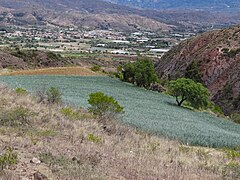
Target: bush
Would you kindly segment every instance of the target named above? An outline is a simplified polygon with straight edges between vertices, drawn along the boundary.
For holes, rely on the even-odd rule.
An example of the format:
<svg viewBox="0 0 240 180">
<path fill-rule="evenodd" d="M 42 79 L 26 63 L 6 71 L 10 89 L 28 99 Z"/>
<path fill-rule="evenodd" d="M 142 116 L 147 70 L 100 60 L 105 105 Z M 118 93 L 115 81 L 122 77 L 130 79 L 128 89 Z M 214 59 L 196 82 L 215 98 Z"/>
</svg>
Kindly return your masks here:
<svg viewBox="0 0 240 180">
<path fill-rule="evenodd" d="M 59 55 L 54 53 L 50 51 L 46 53 L 48 58 L 51 59 L 57 59 L 58 60 L 60 56 Z"/>
<path fill-rule="evenodd" d="M 101 70 L 101 66 L 97 65 L 95 65 L 91 67 L 91 70 L 95 72 L 100 71 Z"/>
<path fill-rule="evenodd" d="M 6 149 L 2 155 L 0 155 L 0 172 L 2 171 L 8 166 L 17 164 L 17 154 L 13 152 L 13 149 L 9 147 L 7 148 Z"/>
<path fill-rule="evenodd" d="M 22 107 L 18 107 L 13 109 L 5 111 L 6 112 L 1 112 L 0 117 L 0 125 L 5 126 L 15 127 L 22 126 L 26 126 L 30 125 L 30 117 L 34 115 L 29 109 Z"/>
<path fill-rule="evenodd" d="M 151 84 L 158 82 L 159 80 L 156 74 L 155 73 L 154 66 L 151 60 L 150 60 L 146 58 L 144 59 L 138 59 L 136 62 L 132 63 L 128 63 L 123 66 L 122 70 L 123 80 L 137 85 L 138 86 L 146 88 L 149 88 Z"/>
<path fill-rule="evenodd" d="M 238 113 L 233 113 L 235 114 L 231 114 L 230 118 L 236 123 L 240 124 L 240 114 Z"/>
<path fill-rule="evenodd" d="M 222 111 L 221 107 L 217 106 L 215 103 L 211 102 L 209 104 L 209 109 L 214 113 L 221 116 L 224 116 L 224 112 Z"/>
<path fill-rule="evenodd" d="M 17 94 L 22 94 L 23 95 L 28 93 L 26 89 L 22 88 L 16 88 L 15 91 Z"/>
<path fill-rule="evenodd" d="M 60 103 L 62 99 L 61 95 L 62 96 L 58 88 L 54 87 L 50 87 L 47 92 L 47 99 L 48 103 L 53 104 Z"/>
<path fill-rule="evenodd" d="M 89 134 L 87 138 L 88 141 L 91 141 L 95 143 L 99 143 L 103 140 L 101 138 L 92 134 Z"/>
<path fill-rule="evenodd" d="M 181 78 L 174 81 L 170 81 L 169 86 L 169 90 L 170 94 L 176 97 L 176 101 L 179 107 L 180 106 L 181 106 L 184 101 L 185 101 L 189 102 L 191 106 L 197 109 L 207 107 L 209 100 L 210 95 L 207 88 L 204 87 L 201 83 L 197 83 L 190 79 L 185 78 Z"/>
<path fill-rule="evenodd" d="M 68 107 L 67 108 L 63 108 L 62 107 L 61 112 L 64 116 L 74 120 L 78 120 L 76 119 L 81 118 L 81 116 L 79 112 L 73 110 L 72 108 Z"/>
<path fill-rule="evenodd" d="M 185 77 L 193 80 L 196 82 L 200 82 L 200 83 L 202 82 L 200 70 L 199 65 L 194 61 L 190 63 L 186 70 Z"/>
<path fill-rule="evenodd" d="M 113 117 L 117 115 L 118 114 L 123 112 L 123 107 L 119 105 L 117 101 L 112 97 L 108 96 L 101 92 L 97 92 L 89 95 L 89 97 L 88 101 L 91 106 L 89 109 L 93 114 L 102 117 Z"/>
</svg>

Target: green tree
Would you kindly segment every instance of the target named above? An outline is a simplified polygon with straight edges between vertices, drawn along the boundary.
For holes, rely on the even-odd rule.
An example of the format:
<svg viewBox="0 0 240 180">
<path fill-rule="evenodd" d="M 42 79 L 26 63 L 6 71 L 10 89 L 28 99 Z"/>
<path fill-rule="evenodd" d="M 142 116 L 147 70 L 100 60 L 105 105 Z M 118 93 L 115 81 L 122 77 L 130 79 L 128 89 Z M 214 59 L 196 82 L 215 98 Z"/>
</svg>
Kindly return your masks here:
<svg viewBox="0 0 240 180">
<path fill-rule="evenodd" d="M 89 95 L 89 97 L 88 101 L 91 106 L 89 109 L 89 111 L 98 116 L 103 117 L 114 117 L 118 114 L 123 112 L 123 107 L 118 104 L 118 103 L 113 97 L 105 95 L 105 94 L 101 92 L 97 92 Z"/>
<path fill-rule="evenodd" d="M 170 94 L 176 97 L 176 101 L 179 107 L 180 106 L 181 106 L 184 101 L 186 101 L 190 103 L 192 107 L 193 107 L 197 109 L 207 107 L 209 100 L 210 95 L 208 89 L 204 87 L 201 83 L 197 83 L 190 79 L 185 78 L 181 78 L 173 81 L 170 81 L 169 86 L 169 88 Z"/>
<path fill-rule="evenodd" d="M 154 66 L 151 60 L 147 59 L 148 58 L 144 58 L 142 59 L 138 59 L 136 62 L 132 63 L 128 63 L 123 66 L 122 75 L 123 73 L 123 80 L 137 85 L 138 86 L 142 87 L 149 88 L 152 83 L 158 82 L 158 78 L 156 74 L 155 73 Z"/>
</svg>

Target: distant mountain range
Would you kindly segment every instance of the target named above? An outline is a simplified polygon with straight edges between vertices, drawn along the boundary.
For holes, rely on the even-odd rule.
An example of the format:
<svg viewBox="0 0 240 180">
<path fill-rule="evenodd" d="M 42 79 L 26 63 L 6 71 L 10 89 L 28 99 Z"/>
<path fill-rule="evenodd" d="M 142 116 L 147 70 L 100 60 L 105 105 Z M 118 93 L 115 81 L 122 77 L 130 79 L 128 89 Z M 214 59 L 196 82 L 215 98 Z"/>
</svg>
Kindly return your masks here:
<svg viewBox="0 0 240 180">
<path fill-rule="evenodd" d="M 49 24 L 63 26 L 74 26 L 81 27 L 89 29 L 114 29 L 127 31 L 129 30 L 144 29 L 159 30 L 161 29 L 166 30 L 170 30 L 169 25 L 153 19 L 143 15 L 147 13 L 145 13 L 140 10 L 99 0 L 30 0 L 26 0 L 22 1 L 18 0 L 0 0 L 0 24 L 16 24 L 20 25 L 29 24 Z"/>
<path fill-rule="evenodd" d="M 147 8 L 154 9 L 162 10 L 163 9 L 180 9 L 205 10 L 222 11 L 220 12 L 227 11 L 233 11 L 240 12 L 240 1 L 238 0 L 108 0 L 108 1 L 124 5 L 129 5 L 135 7 Z"/>
<path fill-rule="evenodd" d="M 233 24 L 240 23 L 240 16 L 231 13 L 221 12 L 223 13 L 212 12 L 210 13 L 203 10 L 184 9 L 170 10 L 157 10 L 141 9 L 134 7 L 127 6 L 130 2 L 134 4 L 134 0 L 130 1 L 118 0 L 111 0 L 112 2 L 108 2 L 101 0 L 23 0 L 0 0 L 0 25 L 12 24 L 17 25 L 23 25 L 48 24 L 62 26 L 72 26 L 81 27 L 89 29 L 113 29 L 126 31 L 147 30 L 155 31 L 162 30 L 169 30 L 175 27 L 180 27 L 184 29 L 187 27 L 202 26 L 220 24 Z M 165 1 L 155 0 L 136 0 L 136 6 L 141 7 L 145 7 L 144 2 L 154 3 L 158 4 Z M 177 0 L 175 1 L 171 0 L 167 1 L 169 5 L 174 2 L 181 2 Z M 118 4 L 111 3 L 113 2 L 117 2 L 121 4 Z M 235 1 L 238 8 L 237 3 L 239 2 Z M 176 3 L 176 5 L 181 3 Z"/>
</svg>

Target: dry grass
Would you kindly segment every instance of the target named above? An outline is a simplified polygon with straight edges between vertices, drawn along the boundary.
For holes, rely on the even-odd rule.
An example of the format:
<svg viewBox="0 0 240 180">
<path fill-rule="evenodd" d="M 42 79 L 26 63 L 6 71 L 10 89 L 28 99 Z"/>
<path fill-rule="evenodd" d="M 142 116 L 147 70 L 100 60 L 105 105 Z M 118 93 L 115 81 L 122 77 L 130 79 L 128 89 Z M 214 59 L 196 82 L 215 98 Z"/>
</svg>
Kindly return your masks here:
<svg viewBox="0 0 240 180">
<path fill-rule="evenodd" d="M 0 74 L 2 75 L 69 75 L 86 76 L 98 76 L 101 74 L 91 71 L 89 68 L 85 67 L 57 67 L 53 68 L 46 68 L 42 69 L 26 70 L 20 70 L 9 72 L 4 72 Z"/>
<path fill-rule="evenodd" d="M 222 150 L 210 149 L 198 147 L 191 147 L 183 145 L 178 142 L 154 136 L 124 125 L 119 124 L 117 121 L 105 120 L 100 121 L 84 110 L 80 109 L 74 109 L 82 114 L 78 119 L 64 116 L 61 112 L 61 105 L 54 105 L 48 106 L 38 103 L 31 97 L 27 95 L 20 96 L 3 87 L 0 91 L 0 102 L 1 112 L 5 110 L 10 110 L 20 106 L 29 109 L 34 115 L 30 117 L 31 122 L 30 126 L 25 127 L 0 127 L 0 149 L 9 146 L 13 147 L 18 154 L 19 158 L 17 165 L 8 168 L 5 172 L 5 179 L 19 179 L 24 178 L 33 179 L 34 172 L 40 172 L 45 175 L 50 179 L 110 179 L 145 180 L 168 179 L 172 180 L 187 179 L 223 179 L 221 178 L 231 179 L 236 178 L 231 174 L 236 173 L 231 169 L 226 170 L 226 166 L 231 160 L 227 158 Z M 30 163 L 30 160 L 34 157 L 40 158 L 43 162 L 39 165 Z M 238 158 L 235 162 L 240 163 Z"/>
</svg>

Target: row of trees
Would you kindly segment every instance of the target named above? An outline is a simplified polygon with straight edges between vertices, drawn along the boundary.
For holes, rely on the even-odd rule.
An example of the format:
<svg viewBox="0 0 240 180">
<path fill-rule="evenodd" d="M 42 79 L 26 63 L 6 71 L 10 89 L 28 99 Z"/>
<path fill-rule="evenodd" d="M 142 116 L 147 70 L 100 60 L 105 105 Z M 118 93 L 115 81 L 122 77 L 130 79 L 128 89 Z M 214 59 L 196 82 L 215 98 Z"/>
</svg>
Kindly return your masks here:
<svg viewBox="0 0 240 180">
<path fill-rule="evenodd" d="M 209 99 L 210 95 L 207 88 L 201 84 L 201 78 L 200 71 L 197 64 L 193 62 L 187 67 L 185 76 L 186 78 L 182 78 L 168 82 L 168 93 L 176 98 L 177 105 L 180 106 L 186 101 L 193 107 L 198 109 L 206 107 L 209 103 Z M 143 87 L 149 89 L 152 84 L 159 83 L 159 79 L 155 72 L 153 63 L 150 59 L 146 58 L 142 58 L 133 63 L 127 63 L 121 68 L 121 72 L 117 75 L 124 81 L 129 82 L 138 86 Z"/>
</svg>

